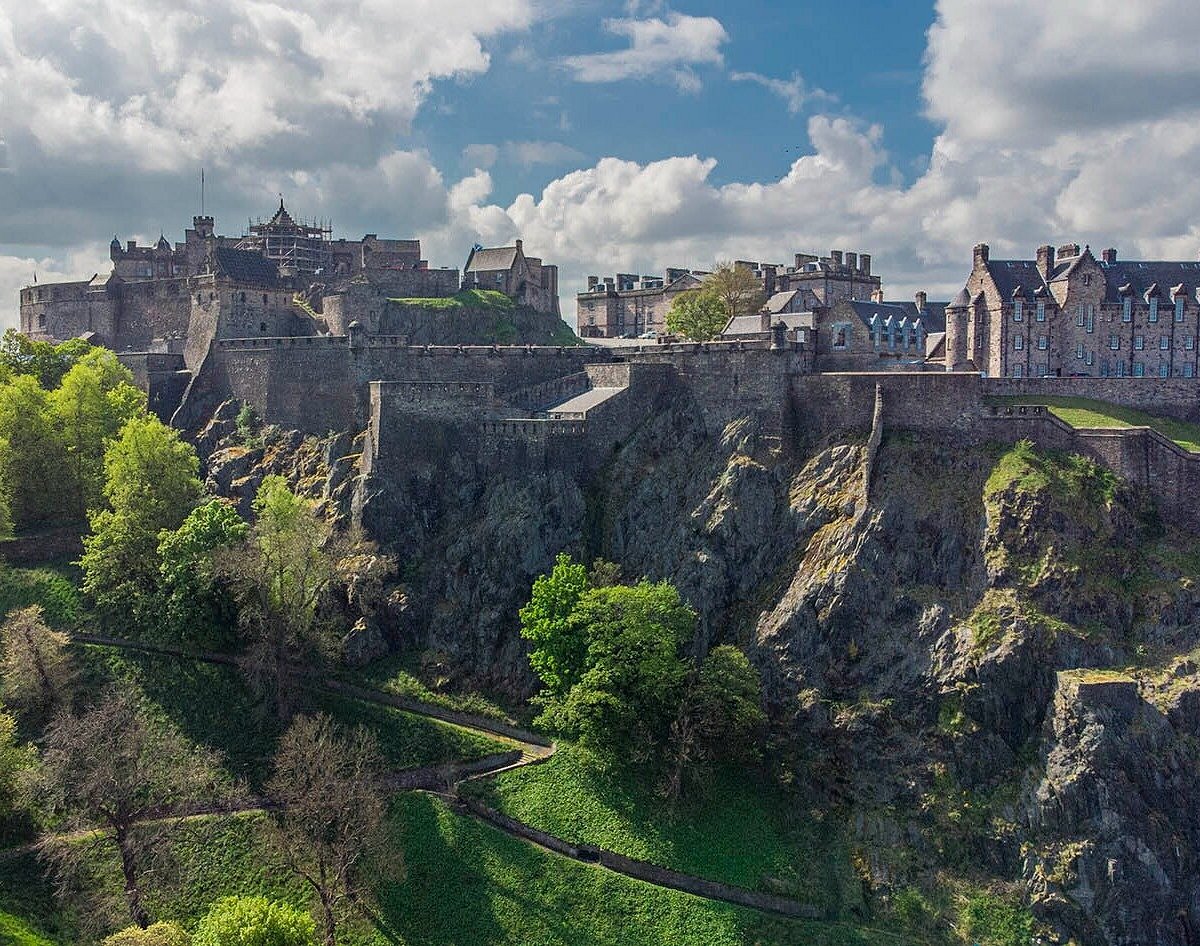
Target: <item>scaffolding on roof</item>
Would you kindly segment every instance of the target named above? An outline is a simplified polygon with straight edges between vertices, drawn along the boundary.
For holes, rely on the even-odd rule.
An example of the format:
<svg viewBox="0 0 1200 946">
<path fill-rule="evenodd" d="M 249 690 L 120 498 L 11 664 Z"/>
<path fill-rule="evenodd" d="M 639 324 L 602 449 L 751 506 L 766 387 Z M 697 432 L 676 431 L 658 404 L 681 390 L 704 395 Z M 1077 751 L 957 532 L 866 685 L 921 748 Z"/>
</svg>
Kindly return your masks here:
<svg viewBox="0 0 1200 946">
<path fill-rule="evenodd" d="M 332 223 L 328 220 L 295 220 L 286 209 L 281 197 L 279 208 L 271 219 L 265 222 L 260 218 L 248 221 L 247 231 L 236 245 L 238 249 L 253 250 L 278 263 L 282 270 L 290 269 L 299 274 L 313 275 L 330 269 L 332 261 L 330 242 L 332 238 Z"/>
</svg>

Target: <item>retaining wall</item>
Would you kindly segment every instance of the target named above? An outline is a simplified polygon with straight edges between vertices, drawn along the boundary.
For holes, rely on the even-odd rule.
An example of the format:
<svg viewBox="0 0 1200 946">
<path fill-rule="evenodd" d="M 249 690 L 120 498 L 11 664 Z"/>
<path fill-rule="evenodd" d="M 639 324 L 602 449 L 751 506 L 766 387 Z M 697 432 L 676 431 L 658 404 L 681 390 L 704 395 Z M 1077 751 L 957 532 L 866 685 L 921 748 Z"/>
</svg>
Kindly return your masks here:
<svg viewBox="0 0 1200 946">
<path fill-rule="evenodd" d="M 1077 377 L 1033 379 L 990 378 L 982 379 L 983 394 L 990 396 L 1025 396 L 1029 397 L 1062 396 L 1079 397 L 1104 401 L 1153 413 L 1185 420 L 1200 420 L 1200 380 L 1180 378 L 1118 378 Z"/>
</svg>

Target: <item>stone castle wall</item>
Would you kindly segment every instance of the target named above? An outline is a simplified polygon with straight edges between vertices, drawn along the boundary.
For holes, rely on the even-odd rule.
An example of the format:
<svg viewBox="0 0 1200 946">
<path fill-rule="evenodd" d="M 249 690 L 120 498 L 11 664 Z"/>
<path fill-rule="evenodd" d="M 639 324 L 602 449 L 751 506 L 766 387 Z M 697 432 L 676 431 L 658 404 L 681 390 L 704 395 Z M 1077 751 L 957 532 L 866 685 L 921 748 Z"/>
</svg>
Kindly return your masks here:
<svg viewBox="0 0 1200 946">
<path fill-rule="evenodd" d="M 1098 400 L 1184 420 L 1200 420 L 1200 380 L 1174 377 L 1168 378 L 1064 377 L 1034 379 L 992 378 L 982 379 L 982 389 L 986 395 L 1001 396 L 1070 396 Z"/>
</svg>

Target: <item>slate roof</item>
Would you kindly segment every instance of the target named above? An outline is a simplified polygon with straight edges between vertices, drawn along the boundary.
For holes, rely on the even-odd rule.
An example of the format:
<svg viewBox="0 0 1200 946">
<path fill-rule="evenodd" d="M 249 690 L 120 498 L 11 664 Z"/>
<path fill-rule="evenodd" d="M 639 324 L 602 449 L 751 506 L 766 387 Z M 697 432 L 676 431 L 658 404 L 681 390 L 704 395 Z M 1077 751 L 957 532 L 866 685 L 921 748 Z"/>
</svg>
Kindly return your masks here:
<svg viewBox="0 0 1200 946">
<path fill-rule="evenodd" d="M 761 315 L 738 316 L 731 319 L 722 332 L 723 335 L 743 335 L 758 334 L 763 332 Z"/>
<path fill-rule="evenodd" d="M 881 319 L 886 319 L 889 315 L 898 321 L 906 317 L 912 323 L 919 315 L 927 333 L 945 331 L 945 315 L 946 303 L 928 303 L 924 312 L 918 312 L 915 302 L 890 302 L 876 303 L 855 300 L 837 304 L 849 306 L 855 313 L 864 325 L 870 326 L 872 317 L 878 314 Z"/>
<path fill-rule="evenodd" d="M 992 260 L 987 263 L 987 268 L 1004 300 L 1009 300 L 1018 287 L 1022 288 L 1027 297 L 1031 297 L 1036 290 L 1046 285 L 1034 260 Z M 1060 268 L 1057 266 L 1051 278 L 1056 278 L 1075 262 L 1072 260 Z"/>
<path fill-rule="evenodd" d="M 516 246 L 511 247 L 491 248 L 485 248 L 473 251 L 464 272 L 510 271 L 515 261 L 517 252 Z"/>
<path fill-rule="evenodd" d="M 260 286 L 274 286 L 278 281 L 278 267 L 276 262 L 265 257 L 257 251 L 218 247 L 213 250 L 213 256 L 216 269 L 219 273 L 237 281 Z"/>
<path fill-rule="evenodd" d="M 800 291 L 800 289 L 776 293 L 769 298 L 764 307 L 767 312 L 774 313 L 779 313 L 784 311 L 790 305 L 794 298 Z"/>
<path fill-rule="evenodd" d="M 1171 290 L 1182 284 L 1185 293 L 1193 298 L 1200 283 L 1200 262 L 1134 261 L 1119 261 L 1109 264 L 1099 262 L 1105 273 L 1107 285 L 1105 302 L 1119 302 L 1122 296 L 1119 290 L 1126 285 L 1131 286 L 1136 297 L 1140 300 L 1150 287 L 1157 284 L 1163 298 L 1168 300 Z"/>
</svg>

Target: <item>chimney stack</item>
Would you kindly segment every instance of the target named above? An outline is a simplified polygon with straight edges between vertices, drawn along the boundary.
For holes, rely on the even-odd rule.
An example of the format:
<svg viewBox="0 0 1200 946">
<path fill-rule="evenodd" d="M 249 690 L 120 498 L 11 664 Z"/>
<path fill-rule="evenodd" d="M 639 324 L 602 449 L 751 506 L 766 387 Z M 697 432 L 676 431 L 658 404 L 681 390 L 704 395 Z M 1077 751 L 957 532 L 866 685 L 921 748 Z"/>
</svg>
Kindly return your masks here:
<svg viewBox="0 0 1200 946">
<path fill-rule="evenodd" d="M 515 239 L 515 247 L 518 251 L 522 251 L 523 243 L 522 239 Z"/>
<path fill-rule="evenodd" d="M 839 250 L 831 250 L 830 255 L 831 261 L 834 266 L 839 269 L 843 266 L 843 252 Z"/>
<path fill-rule="evenodd" d="M 871 275 L 871 254 L 862 253 L 859 258 L 860 262 L 860 269 L 864 275 Z"/>
<path fill-rule="evenodd" d="M 857 252 L 847 252 L 845 256 L 846 267 L 852 272 L 857 271 L 858 265 L 858 256 Z"/>
<path fill-rule="evenodd" d="M 990 249 L 987 243 L 978 243 L 973 249 L 974 264 L 978 266 L 988 263 L 990 256 Z"/>
<path fill-rule="evenodd" d="M 1102 261 L 1106 264 L 1113 264 L 1117 262 L 1117 250 L 1114 248 L 1109 248 L 1102 251 Z"/>
<path fill-rule="evenodd" d="M 1041 245 L 1037 251 L 1037 269 L 1043 279 L 1048 281 L 1049 276 L 1055 265 L 1055 249 L 1049 245 Z"/>
<path fill-rule="evenodd" d="M 872 289 L 871 296 L 871 302 L 875 304 L 882 304 L 884 301 L 884 294 L 881 288 Z"/>
<path fill-rule="evenodd" d="M 588 277 L 587 283 L 587 287 L 589 291 L 594 291 L 599 283 L 599 278 L 593 275 Z"/>
<path fill-rule="evenodd" d="M 923 313 L 927 307 L 927 293 L 924 291 L 918 291 L 915 295 L 915 302 L 918 313 Z"/>
</svg>

